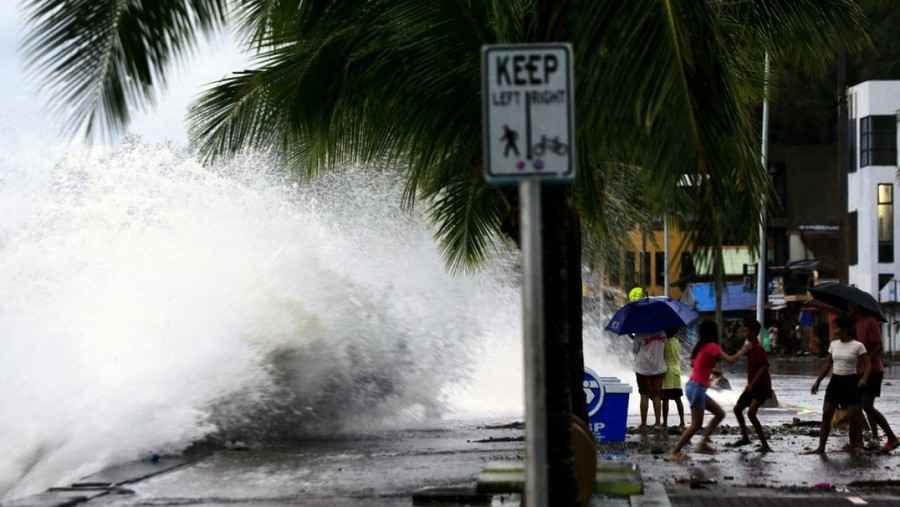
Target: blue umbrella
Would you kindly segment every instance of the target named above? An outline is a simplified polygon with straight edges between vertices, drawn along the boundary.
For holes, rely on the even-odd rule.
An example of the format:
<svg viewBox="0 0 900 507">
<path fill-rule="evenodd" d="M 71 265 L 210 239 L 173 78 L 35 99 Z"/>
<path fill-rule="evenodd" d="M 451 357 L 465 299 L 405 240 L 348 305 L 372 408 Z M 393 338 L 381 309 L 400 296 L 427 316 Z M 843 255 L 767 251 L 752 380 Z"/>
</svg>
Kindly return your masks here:
<svg viewBox="0 0 900 507">
<path fill-rule="evenodd" d="M 692 309 L 679 301 L 664 297 L 655 297 L 637 300 L 629 303 L 619 309 L 606 326 L 606 330 L 622 335 L 626 334 L 649 333 L 674 328 L 680 328 L 691 323 L 700 316 Z"/>
</svg>

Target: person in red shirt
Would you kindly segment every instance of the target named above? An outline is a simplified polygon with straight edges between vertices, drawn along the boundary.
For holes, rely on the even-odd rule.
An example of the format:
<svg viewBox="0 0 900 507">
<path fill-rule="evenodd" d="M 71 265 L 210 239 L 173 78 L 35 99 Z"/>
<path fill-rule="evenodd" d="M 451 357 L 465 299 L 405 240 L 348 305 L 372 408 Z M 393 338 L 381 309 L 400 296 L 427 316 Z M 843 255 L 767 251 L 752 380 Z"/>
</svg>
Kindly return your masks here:
<svg viewBox="0 0 900 507">
<path fill-rule="evenodd" d="M 723 409 L 711 398 L 706 394 L 713 368 L 722 359 L 732 364 L 736 363 L 748 349 L 746 344 L 736 355 L 730 355 L 724 352 L 719 345 L 718 328 L 714 321 L 704 321 L 699 325 L 698 334 L 698 341 L 691 354 L 692 364 L 692 373 L 685 387 L 685 394 L 689 401 L 691 409 L 691 423 L 673 449 L 670 459 L 674 461 L 682 461 L 688 458 L 681 450 L 699 430 L 703 426 L 704 412 L 708 411 L 713 414 L 713 419 L 706 428 L 701 442 L 697 447 L 697 452 L 709 454 L 716 452 L 710 446 L 710 437 L 725 416 Z"/>
<path fill-rule="evenodd" d="M 884 373 L 883 352 L 883 345 L 881 333 L 881 326 L 877 318 L 851 303 L 849 307 L 849 314 L 855 325 L 855 338 L 865 346 L 870 358 L 871 370 L 867 385 L 860 387 L 860 396 L 863 410 L 868 420 L 872 433 L 873 440 L 878 441 L 878 427 L 883 430 L 887 440 L 882 448 L 883 452 L 889 452 L 897 448 L 900 443 L 883 414 L 874 407 L 875 398 L 880 397 Z"/>
<path fill-rule="evenodd" d="M 762 426 L 757 417 L 758 410 L 773 394 L 767 354 L 759 341 L 758 337 L 761 326 L 759 322 L 752 318 L 745 318 L 739 332 L 749 345 L 747 353 L 747 384 L 733 409 L 740 427 L 742 436 L 738 441 L 726 445 L 733 448 L 751 444 L 748 430 L 743 417 L 743 411 L 748 410 L 748 417 L 760 441 L 759 452 L 768 452 L 772 450 L 769 446 L 765 437 Z"/>
</svg>

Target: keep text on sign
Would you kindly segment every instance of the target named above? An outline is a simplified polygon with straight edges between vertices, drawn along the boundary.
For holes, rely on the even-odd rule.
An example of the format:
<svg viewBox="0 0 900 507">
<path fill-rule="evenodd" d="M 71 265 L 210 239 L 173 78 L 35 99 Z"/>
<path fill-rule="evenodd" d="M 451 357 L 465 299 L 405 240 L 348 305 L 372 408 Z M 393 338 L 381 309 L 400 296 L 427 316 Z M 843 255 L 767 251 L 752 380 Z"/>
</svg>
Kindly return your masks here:
<svg viewBox="0 0 900 507">
<path fill-rule="evenodd" d="M 572 53 L 570 44 L 525 44 L 519 45 L 484 46 L 482 68 L 483 90 L 483 119 L 485 172 L 488 182 L 502 184 L 515 182 L 523 177 L 536 176 L 550 180 L 571 181 L 574 177 L 574 134 Z"/>
</svg>

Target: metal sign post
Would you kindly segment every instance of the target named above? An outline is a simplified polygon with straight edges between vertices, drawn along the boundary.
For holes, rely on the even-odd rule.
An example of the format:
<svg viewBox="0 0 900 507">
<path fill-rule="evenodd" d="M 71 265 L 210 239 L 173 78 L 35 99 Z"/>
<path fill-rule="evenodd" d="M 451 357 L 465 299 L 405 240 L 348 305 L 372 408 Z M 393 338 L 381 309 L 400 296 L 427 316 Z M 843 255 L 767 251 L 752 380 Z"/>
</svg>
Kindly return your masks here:
<svg viewBox="0 0 900 507">
<path fill-rule="evenodd" d="M 543 282 L 541 187 L 544 182 L 569 183 L 575 178 L 575 139 L 574 135 L 572 49 L 570 44 L 485 45 L 482 52 L 484 164 L 486 181 L 496 185 L 519 184 L 523 277 L 523 334 L 526 416 L 526 478 L 525 499 L 527 507 L 545 507 L 549 504 L 548 489 L 547 381 L 545 359 L 544 287 Z"/>
<path fill-rule="evenodd" d="M 526 415 L 526 502 L 528 506 L 548 506 L 547 486 L 548 480 L 548 464 L 545 355 L 544 350 L 544 314 L 541 218 L 541 182 L 536 178 L 528 178 L 519 183 L 521 222 L 521 240 L 523 275 L 523 336 Z"/>
</svg>

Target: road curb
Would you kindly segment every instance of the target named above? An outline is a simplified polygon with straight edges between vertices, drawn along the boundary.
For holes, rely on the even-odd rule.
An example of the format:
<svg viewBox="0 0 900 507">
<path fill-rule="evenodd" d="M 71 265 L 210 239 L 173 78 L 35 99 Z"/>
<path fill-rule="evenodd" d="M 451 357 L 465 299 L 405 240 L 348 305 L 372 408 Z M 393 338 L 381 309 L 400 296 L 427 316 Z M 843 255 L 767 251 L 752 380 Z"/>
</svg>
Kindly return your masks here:
<svg viewBox="0 0 900 507">
<path fill-rule="evenodd" d="M 64 486 L 53 487 L 42 493 L 21 498 L 0 504 L 3 507 L 68 507 L 87 502 L 100 497 L 111 494 L 134 494 L 131 490 L 121 487 L 178 469 L 193 461 L 178 457 L 166 457 L 153 460 L 134 461 L 111 466 Z"/>
</svg>

